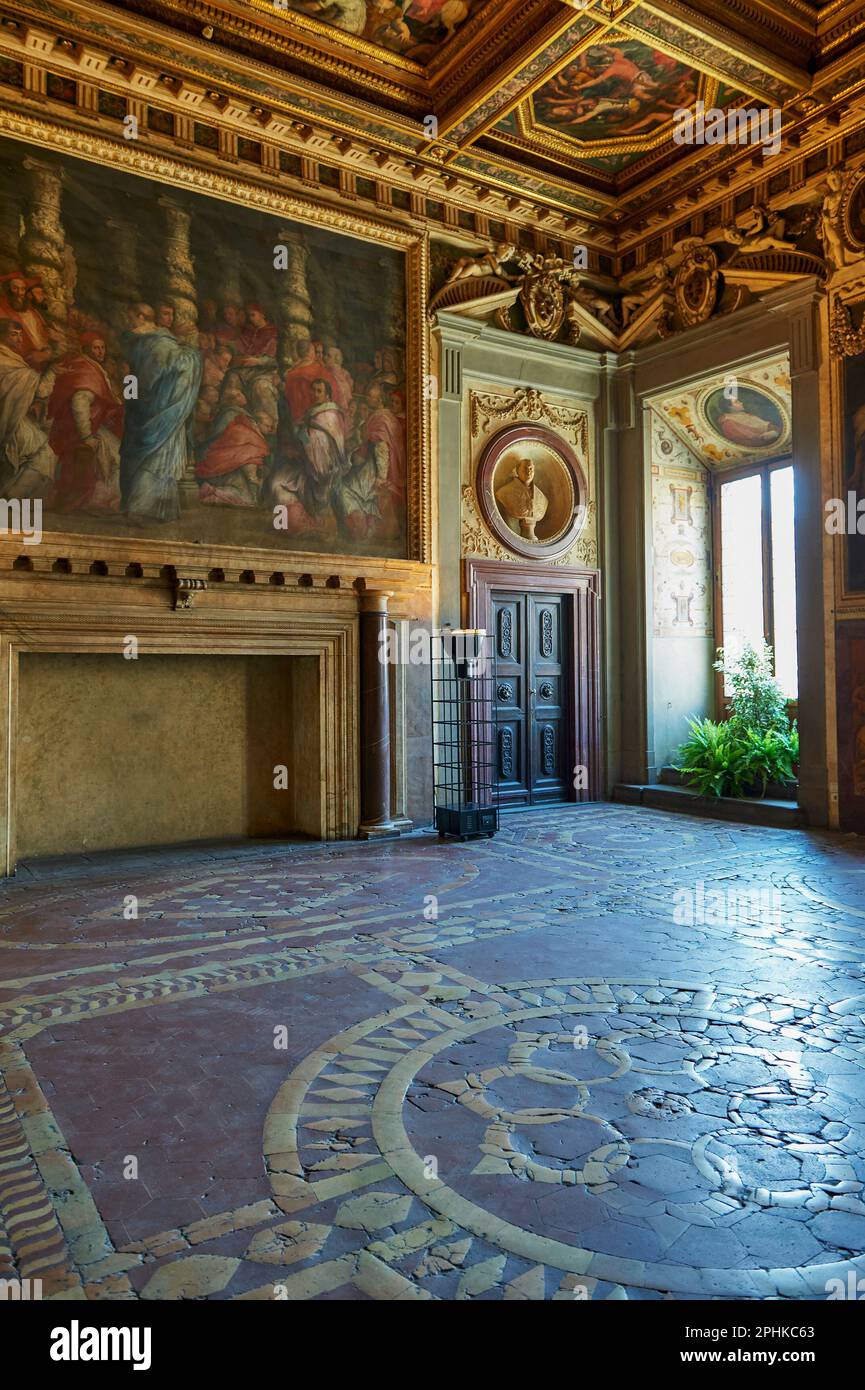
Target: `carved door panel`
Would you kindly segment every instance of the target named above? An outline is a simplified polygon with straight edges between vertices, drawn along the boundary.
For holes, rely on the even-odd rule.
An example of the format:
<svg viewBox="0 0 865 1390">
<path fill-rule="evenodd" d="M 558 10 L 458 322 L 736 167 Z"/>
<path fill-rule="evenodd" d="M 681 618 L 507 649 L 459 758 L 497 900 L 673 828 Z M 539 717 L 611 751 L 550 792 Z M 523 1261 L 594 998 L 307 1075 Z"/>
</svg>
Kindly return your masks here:
<svg viewBox="0 0 865 1390">
<path fill-rule="evenodd" d="M 501 804 L 528 804 L 530 789 L 528 766 L 528 739 L 526 723 L 527 654 L 525 625 L 527 604 L 526 595 L 516 594 L 493 595 L 493 627 L 495 658 L 494 694 L 496 717 L 495 773 Z"/>
<path fill-rule="evenodd" d="M 509 593 L 492 594 L 492 613 L 495 657 L 496 775 L 500 804 L 525 805 L 570 799 L 569 754 L 570 667 L 568 645 L 568 596 Z"/>
<path fill-rule="evenodd" d="M 564 595 L 531 595 L 527 597 L 527 627 L 529 635 L 528 702 L 532 802 L 567 800 L 572 779 L 569 775 L 569 745 L 568 714 L 571 705 L 569 688 L 570 666 L 568 659 L 568 597 Z"/>
</svg>

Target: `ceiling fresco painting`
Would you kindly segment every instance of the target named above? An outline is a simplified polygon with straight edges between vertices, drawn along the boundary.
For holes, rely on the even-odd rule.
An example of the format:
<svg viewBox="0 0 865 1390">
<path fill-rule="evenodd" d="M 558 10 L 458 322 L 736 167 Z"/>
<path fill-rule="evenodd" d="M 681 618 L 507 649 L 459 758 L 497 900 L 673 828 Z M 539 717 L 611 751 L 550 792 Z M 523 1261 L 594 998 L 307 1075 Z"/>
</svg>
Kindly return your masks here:
<svg viewBox="0 0 865 1390">
<path fill-rule="evenodd" d="M 704 465 L 711 468 L 731 467 L 745 460 L 781 457 L 789 453 L 791 432 L 791 395 L 789 363 L 785 354 L 740 371 L 735 380 L 727 374 L 721 374 L 674 392 L 655 404 L 671 429 Z"/>
<path fill-rule="evenodd" d="M 426 63 L 450 40 L 469 17 L 480 9 L 486 0 L 403 0 L 399 4 L 391 0 L 285 0 L 277 9 L 291 11 L 332 27 L 345 36 L 354 36 L 420 63 Z"/>
<path fill-rule="evenodd" d="M 580 141 L 608 144 L 613 136 L 630 137 L 651 133 L 667 122 L 677 108 L 690 106 L 698 97 L 699 76 L 693 68 L 637 40 L 617 39 L 585 49 L 576 60 L 566 65 L 534 95 L 533 104 L 537 122 Z"/>
</svg>

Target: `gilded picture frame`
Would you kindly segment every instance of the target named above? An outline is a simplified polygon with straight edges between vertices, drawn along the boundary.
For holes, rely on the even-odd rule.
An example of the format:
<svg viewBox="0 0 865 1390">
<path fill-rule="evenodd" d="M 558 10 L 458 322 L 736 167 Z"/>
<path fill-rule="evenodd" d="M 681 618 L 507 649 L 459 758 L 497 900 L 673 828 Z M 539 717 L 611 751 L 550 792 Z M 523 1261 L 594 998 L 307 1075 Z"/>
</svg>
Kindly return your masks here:
<svg viewBox="0 0 865 1390">
<path fill-rule="evenodd" d="M 483 518 L 496 539 L 514 555 L 534 560 L 552 560 L 568 553 L 587 522 L 588 480 L 574 450 L 560 435 L 543 426 L 517 424 L 498 431 L 487 441 L 477 463 L 476 488 Z"/>
<path fill-rule="evenodd" d="M 0 106 L 0 136 L 40 149 L 164 185 L 267 214 L 402 252 L 405 266 L 406 384 L 406 537 L 404 557 L 363 556 L 339 551 L 306 551 L 301 547 L 277 551 L 270 547 L 243 544 L 243 563 L 252 571 L 320 569 L 325 553 L 336 571 L 405 571 L 415 565 L 430 566 L 431 554 L 429 403 L 422 388 L 428 375 L 428 334 L 423 310 L 428 292 L 428 235 L 423 228 L 360 213 L 280 189 L 279 173 L 219 171 L 190 155 L 188 159 L 136 146 L 134 141 L 114 140 L 51 120 L 44 120 Z M 78 563 L 88 558 L 105 562 L 110 572 L 129 562 L 172 566 L 179 572 L 201 572 L 203 566 L 229 566 L 239 547 L 230 541 L 195 543 L 168 537 L 97 535 L 54 529 L 45 532 L 43 546 Z M 0 546 L 22 550 L 20 537 L 0 535 Z"/>
<path fill-rule="evenodd" d="M 865 484 L 854 489 L 855 455 L 854 418 L 857 410 L 865 411 L 865 280 L 857 268 L 851 267 L 830 292 L 828 300 L 828 412 L 831 468 L 831 496 L 843 502 L 846 516 L 849 490 L 856 491 L 860 500 L 865 500 Z M 865 535 L 847 533 L 828 536 L 831 543 L 838 613 L 850 617 L 865 617 Z"/>
</svg>

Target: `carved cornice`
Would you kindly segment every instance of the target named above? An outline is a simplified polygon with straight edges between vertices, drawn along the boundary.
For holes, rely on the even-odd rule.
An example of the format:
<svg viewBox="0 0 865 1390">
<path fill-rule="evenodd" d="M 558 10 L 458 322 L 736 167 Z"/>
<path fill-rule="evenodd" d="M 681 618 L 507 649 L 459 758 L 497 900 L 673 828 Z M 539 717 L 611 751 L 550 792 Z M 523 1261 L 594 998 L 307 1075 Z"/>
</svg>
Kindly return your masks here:
<svg viewBox="0 0 865 1390">
<path fill-rule="evenodd" d="M 508 396 L 472 391 L 470 395 L 470 428 L 473 439 L 482 434 L 491 421 L 501 425 L 518 422 L 545 423 L 568 432 L 585 457 L 588 449 L 588 415 L 585 409 L 560 407 L 552 404 L 536 388 L 518 388 Z"/>
<path fill-rule="evenodd" d="M 341 171 L 340 190 L 321 189 L 324 199 L 352 199 L 355 175 L 409 194 L 406 216 L 417 222 L 426 219 L 425 199 L 441 204 L 441 217 L 428 219 L 432 233 L 489 245 L 489 220 L 540 231 L 537 250 L 551 234 L 567 249 L 578 239 L 601 251 L 611 243 L 622 256 L 684 219 L 721 205 L 725 219 L 735 198 L 753 187 L 757 201 L 765 200 L 767 181 L 788 168 L 793 188 L 805 181 L 805 163 L 826 151 L 830 168 L 844 158 L 844 139 L 865 124 L 865 59 L 847 53 L 812 80 L 770 38 L 763 65 L 806 94 L 811 110 L 796 102 L 785 124 L 783 153 L 760 166 L 748 147 L 649 152 L 615 175 L 582 166 L 562 142 L 515 140 L 471 130 L 463 155 L 444 139 L 426 140 L 420 117 L 470 87 L 472 109 L 528 53 L 541 52 L 553 29 L 583 19 L 651 40 L 639 27 L 640 6 L 623 5 L 615 15 L 597 0 L 584 12 L 546 0 L 505 0 L 490 27 L 490 4 L 469 19 L 426 69 L 369 44 L 368 49 L 299 14 L 277 19 L 260 0 L 135 0 L 139 8 L 162 14 L 161 22 L 106 0 L 8 0 L 7 9 L 20 17 L 25 29 L 17 35 L 0 28 L 0 51 L 14 55 L 30 71 L 47 68 L 103 90 L 217 125 L 227 126 L 268 147 L 290 150 L 303 162 L 302 183 L 314 187 L 319 162 Z M 711 14 L 679 0 L 658 0 L 646 9 L 757 62 L 757 44 L 730 29 L 752 23 L 771 36 L 789 8 L 777 0 L 711 0 Z M 823 8 L 818 20 L 824 36 L 865 25 L 862 7 L 845 2 Z M 220 18 L 234 27 L 208 43 L 197 32 L 171 29 L 171 18 L 212 24 Z M 100 124 L 95 94 L 88 109 L 64 107 L 63 120 Z M 791 0 L 793 26 L 817 25 L 817 14 L 801 0 Z M 45 95 L 26 89 L 0 96 L 25 109 Z M 107 63 L 113 53 L 127 58 L 127 76 Z M 206 100 L 211 84 L 221 92 L 221 110 Z M 195 159 L 232 158 L 223 148 L 218 157 L 195 151 Z M 386 214 L 387 197 L 376 195 L 377 207 Z M 168 143 L 150 132 L 147 143 Z"/>
</svg>

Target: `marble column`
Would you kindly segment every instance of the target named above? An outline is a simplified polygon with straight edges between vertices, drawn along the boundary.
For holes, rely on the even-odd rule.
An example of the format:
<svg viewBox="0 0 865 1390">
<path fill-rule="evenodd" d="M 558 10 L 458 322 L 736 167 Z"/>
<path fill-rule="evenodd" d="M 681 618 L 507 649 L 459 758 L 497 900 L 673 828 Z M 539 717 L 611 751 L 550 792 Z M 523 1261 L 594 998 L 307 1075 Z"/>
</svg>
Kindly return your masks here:
<svg viewBox="0 0 865 1390">
<path fill-rule="evenodd" d="M 243 299 L 240 272 L 240 254 L 237 247 L 222 243 L 213 250 L 218 267 L 218 304 L 220 310 L 227 303 L 242 303 Z"/>
<path fill-rule="evenodd" d="M 127 313 L 130 305 L 143 299 L 138 258 L 138 232 L 135 226 L 125 219 L 108 217 L 105 224 L 113 263 L 113 273 L 109 278 L 101 277 L 102 292 L 110 299 L 109 320 L 118 338 L 128 327 Z"/>
<path fill-rule="evenodd" d="M 361 820 L 359 835 L 364 839 L 394 836 L 400 833 L 391 816 L 391 757 L 389 667 L 385 659 L 390 591 L 368 591 L 360 595 Z"/>
<path fill-rule="evenodd" d="M 312 324 L 313 316 L 307 278 L 308 249 L 300 232 L 293 228 L 283 228 L 279 230 L 277 244 L 287 247 L 287 268 L 276 272 L 279 287 L 279 319 L 281 330 L 281 364 L 283 371 L 294 364 L 297 359 L 296 345 L 299 341 L 313 337 Z"/>
<path fill-rule="evenodd" d="M 39 279 L 45 291 L 49 319 L 60 325 L 66 325 L 69 303 L 65 281 L 66 241 L 62 220 L 62 197 L 63 169 L 29 156 L 23 160 L 23 168 L 28 176 L 24 216 L 24 233 L 21 243 L 21 269 L 27 274 Z"/>
</svg>

